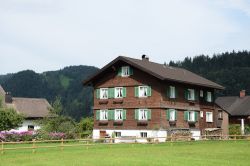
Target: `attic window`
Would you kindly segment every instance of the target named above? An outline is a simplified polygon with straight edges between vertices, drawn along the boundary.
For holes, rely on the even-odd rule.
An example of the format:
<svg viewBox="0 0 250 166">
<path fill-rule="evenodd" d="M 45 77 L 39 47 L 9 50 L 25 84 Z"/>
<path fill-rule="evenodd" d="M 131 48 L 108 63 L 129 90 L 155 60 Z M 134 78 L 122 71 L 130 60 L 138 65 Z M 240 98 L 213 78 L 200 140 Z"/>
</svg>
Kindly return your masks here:
<svg viewBox="0 0 250 166">
<path fill-rule="evenodd" d="M 123 77 L 127 77 L 131 75 L 133 75 L 133 71 L 131 67 L 129 66 L 123 66 L 119 69 L 118 74 L 118 75 Z"/>
</svg>

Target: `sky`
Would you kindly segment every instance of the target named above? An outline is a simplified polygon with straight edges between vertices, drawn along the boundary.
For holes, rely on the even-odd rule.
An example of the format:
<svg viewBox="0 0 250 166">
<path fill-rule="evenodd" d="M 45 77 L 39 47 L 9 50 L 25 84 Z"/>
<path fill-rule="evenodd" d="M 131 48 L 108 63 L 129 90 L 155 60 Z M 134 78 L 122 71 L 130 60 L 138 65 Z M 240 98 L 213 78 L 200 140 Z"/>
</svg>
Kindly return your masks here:
<svg viewBox="0 0 250 166">
<path fill-rule="evenodd" d="M 118 56 L 127 56 L 135 58 L 141 58 L 142 53 L 148 55 L 151 61 L 162 63 L 172 61 L 182 60 L 187 56 L 191 57 L 203 54 L 212 56 L 214 53 L 218 53 L 235 50 L 250 50 L 250 0 L 104 0 L 0 0 L 0 74 L 12 73 L 28 69 L 33 70 L 40 73 L 46 71 L 62 69 L 63 67 L 73 65 L 82 65 L 95 66 L 100 68 L 111 61 Z"/>
</svg>

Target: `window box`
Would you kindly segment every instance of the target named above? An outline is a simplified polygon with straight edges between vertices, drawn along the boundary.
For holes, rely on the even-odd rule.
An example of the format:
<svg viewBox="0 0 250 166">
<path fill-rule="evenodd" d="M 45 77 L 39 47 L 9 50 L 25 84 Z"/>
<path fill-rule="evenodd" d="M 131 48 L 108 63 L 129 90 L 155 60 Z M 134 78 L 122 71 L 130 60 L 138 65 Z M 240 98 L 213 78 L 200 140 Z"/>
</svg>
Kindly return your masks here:
<svg viewBox="0 0 250 166">
<path fill-rule="evenodd" d="M 122 104 L 123 103 L 123 99 L 115 99 L 114 101 L 113 99 L 113 104 Z"/>
<path fill-rule="evenodd" d="M 100 99 L 99 104 L 108 104 L 108 100 L 101 100 Z"/>
</svg>

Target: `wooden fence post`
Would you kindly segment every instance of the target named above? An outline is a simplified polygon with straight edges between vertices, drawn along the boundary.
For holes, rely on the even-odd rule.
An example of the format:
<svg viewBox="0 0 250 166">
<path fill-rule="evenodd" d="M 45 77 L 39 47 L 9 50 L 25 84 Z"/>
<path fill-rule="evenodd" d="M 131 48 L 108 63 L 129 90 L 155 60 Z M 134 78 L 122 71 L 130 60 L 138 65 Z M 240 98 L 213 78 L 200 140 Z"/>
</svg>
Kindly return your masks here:
<svg viewBox="0 0 250 166">
<path fill-rule="evenodd" d="M 64 149 L 64 141 L 62 137 L 61 142 L 61 151 L 65 150 Z"/>
<path fill-rule="evenodd" d="M 34 155 L 35 151 L 35 147 L 36 149 L 35 144 L 35 139 L 33 139 L 32 142 L 32 148 L 33 148 L 32 152 Z"/>
<path fill-rule="evenodd" d="M 4 143 L 5 142 L 1 141 L 1 154 L 4 154 Z"/>
</svg>

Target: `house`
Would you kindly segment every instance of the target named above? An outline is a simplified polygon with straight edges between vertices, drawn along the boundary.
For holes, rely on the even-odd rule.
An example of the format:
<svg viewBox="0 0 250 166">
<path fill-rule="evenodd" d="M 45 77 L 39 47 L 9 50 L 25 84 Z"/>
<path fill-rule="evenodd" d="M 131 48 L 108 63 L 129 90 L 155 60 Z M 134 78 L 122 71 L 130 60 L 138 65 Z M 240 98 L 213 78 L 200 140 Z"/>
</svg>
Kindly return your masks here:
<svg viewBox="0 0 250 166">
<path fill-rule="evenodd" d="M 94 87 L 94 101 L 93 110 L 95 119 L 94 121 L 93 138 L 100 138 L 108 135 L 110 136 L 114 135 L 117 137 L 165 137 L 176 131 L 190 131 L 195 139 L 199 139 L 201 134 L 205 133 L 206 129 L 210 129 L 214 130 L 220 128 L 225 134 L 227 131 L 227 113 L 219 108 L 214 102 L 214 91 L 223 89 L 222 86 L 204 78 L 184 69 L 169 66 L 162 64 L 151 62 L 147 56 L 143 55 L 141 59 L 136 59 L 120 56 L 105 66 L 97 73 L 82 83 L 86 85 Z M 165 142 L 165 139 L 160 140 Z"/>
<path fill-rule="evenodd" d="M 0 97 L 4 98 L 3 99 L 3 103 L 4 107 L 11 108 L 12 108 L 24 116 L 25 120 L 23 122 L 22 126 L 16 129 L 11 130 L 14 131 L 28 131 L 40 129 L 40 125 L 37 122 L 37 120 L 44 118 L 49 116 L 49 110 L 51 107 L 51 106 L 46 99 L 36 98 L 28 98 L 16 97 L 12 97 L 10 93 L 8 92 L 6 93 L 0 85 Z"/>
<path fill-rule="evenodd" d="M 245 90 L 241 90 L 239 96 L 234 96 L 218 97 L 215 102 L 216 102 L 217 105 L 229 113 L 229 123 L 232 124 L 241 124 L 242 135 L 243 133 L 244 135 L 244 125 L 246 124 L 250 125 L 250 96 L 246 96 L 246 94 Z"/>
</svg>

